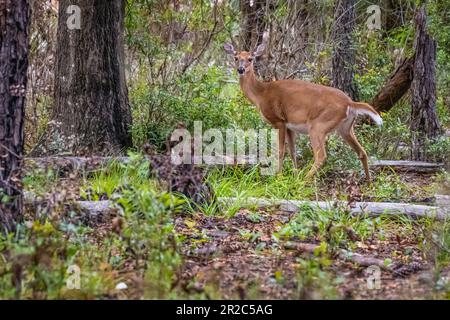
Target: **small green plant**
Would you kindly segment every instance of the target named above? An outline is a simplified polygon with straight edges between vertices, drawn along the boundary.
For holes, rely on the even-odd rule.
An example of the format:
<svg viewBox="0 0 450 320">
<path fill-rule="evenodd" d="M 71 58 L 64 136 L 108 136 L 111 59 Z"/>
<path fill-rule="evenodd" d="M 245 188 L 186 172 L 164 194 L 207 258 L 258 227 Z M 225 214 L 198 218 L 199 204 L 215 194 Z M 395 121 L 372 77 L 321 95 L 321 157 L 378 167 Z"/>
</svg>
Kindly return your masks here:
<svg viewBox="0 0 450 320">
<path fill-rule="evenodd" d="M 292 218 L 289 223 L 281 227 L 279 231 L 274 234 L 275 238 L 282 240 L 298 240 L 302 241 L 314 239 L 313 241 L 317 240 L 326 241 L 330 246 L 330 248 L 347 247 L 354 245 L 355 241 L 363 240 L 373 235 L 377 230 L 381 222 L 379 218 L 372 219 L 367 216 L 361 215 L 352 216 L 345 208 L 338 207 L 327 210 L 323 210 L 315 209 L 308 205 L 304 205 L 299 211 L 299 213 Z"/>
<path fill-rule="evenodd" d="M 203 130 L 214 128 L 225 130 L 229 128 L 255 129 L 263 126 L 258 114 L 243 97 L 237 85 L 226 83 L 228 76 L 223 68 L 212 67 L 207 69 L 197 68 L 185 73 L 178 78 L 166 84 L 149 86 L 145 79 L 139 79 L 133 83 L 130 93 L 130 98 L 133 108 L 134 124 L 132 129 L 134 144 L 138 146 L 148 143 L 159 149 L 163 149 L 167 140 L 171 133 L 181 122 L 185 128 L 193 133 L 194 121 L 201 121 Z"/>
<path fill-rule="evenodd" d="M 259 232 L 257 232 L 246 230 L 241 230 L 240 233 L 241 236 L 246 240 L 253 243 L 254 242 L 255 242 L 263 235 Z"/>
<path fill-rule="evenodd" d="M 340 277 L 335 277 L 331 272 L 326 270 L 331 265 L 331 261 L 327 256 L 327 248 L 326 243 L 322 243 L 314 253 L 314 255 L 308 259 L 297 258 L 296 276 L 297 290 L 299 299 L 335 299 L 339 297 L 336 287 L 341 281 Z"/>
<path fill-rule="evenodd" d="M 0 297 L 9 299 L 13 298 L 32 299 L 90 298 L 107 294 L 113 287 L 112 278 L 106 276 L 100 272 L 94 271 L 102 259 L 100 252 L 96 247 L 87 242 L 80 243 L 77 239 L 84 232 L 79 230 L 80 234 L 73 233 L 68 238 L 67 234 L 59 229 L 59 225 L 49 221 L 41 222 L 37 220 L 26 225 L 20 225 L 15 234 L 4 235 L 0 236 L 0 274 Z M 80 289 L 74 291 L 67 288 L 68 270 L 73 265 L 77 266 L 81 272 L 80 277 Z M 104 248 L 104 253 L 108 253 L 108 248 Z"/>
<path fill-rule="evenodd" d="M 181 258 L 178 252 L 178 238 L 174 228 L 172 214 L 177 212 L 184 202 L 168 193 L 156 194 L 152 191 L 133 188 L 126 190 L 115 201 L 122 206 L 124 210 L 125 227 L 122 233 L 125 241 L 128 254 L 134 261 L 136 268 L 144 268 L 145 272 L 145 279 L 147 286 L 145 296 L 149 298 L 157 298 L 161 299 L 171 297 L 172 295 L 173 284 L 178 280 L 178 269 L 181 262 Z"/>
<path fill-rule="evenodd" d="M 26 173 L 22 181 L 23 181 L 24 189 L 28 191 L 32 192 L 38 195 L 42 195 L 50 191 L 53 187 L 57 185 L 60 180 L 58 173 L 50 169 L 48 170 L 36 167 L 26 172 Z"/>
</svg>

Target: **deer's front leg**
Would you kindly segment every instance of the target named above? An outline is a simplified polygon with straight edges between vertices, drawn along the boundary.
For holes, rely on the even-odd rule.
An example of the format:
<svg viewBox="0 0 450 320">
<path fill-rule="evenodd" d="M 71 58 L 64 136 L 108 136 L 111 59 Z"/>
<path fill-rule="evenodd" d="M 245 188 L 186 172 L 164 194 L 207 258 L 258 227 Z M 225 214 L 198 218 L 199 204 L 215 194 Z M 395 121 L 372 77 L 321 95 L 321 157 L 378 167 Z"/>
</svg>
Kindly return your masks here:
<svg viewBox="0 0 450 320">
<path fill-rule="evenodd" d="M 278 173 L 281 173 L 283 168 L 283 164 L 285 155 L 286 133 L 286 127 L 284 123 L 278 123 L 274 125 L 277 130 L 278 128 L 278 146 L 279 150 L 278 159 Z"/>
</svg>

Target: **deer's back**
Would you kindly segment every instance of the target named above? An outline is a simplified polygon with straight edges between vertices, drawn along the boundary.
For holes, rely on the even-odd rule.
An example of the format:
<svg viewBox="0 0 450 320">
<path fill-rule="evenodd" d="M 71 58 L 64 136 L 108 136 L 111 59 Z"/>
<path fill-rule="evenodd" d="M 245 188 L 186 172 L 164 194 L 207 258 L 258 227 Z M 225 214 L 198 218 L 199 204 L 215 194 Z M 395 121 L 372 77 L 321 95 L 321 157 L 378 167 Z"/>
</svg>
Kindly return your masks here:
<svg viewBox="0 0 450 320">
<path fill-rule="evenodd" d="M 300 80 L 280 80 L 278 81 L 270 82 L 268 85 L 268 94 L 272 100 L 273 98 L 290 103 L 321 104 L 334 104 L 338 103 L 347 104 L 351 103 L 352 101 L 345 93 L 338 89 L 318 84 L 316 84 Z"/>
<path fill-rule="evenodd" d="M 304 122 L 318 116 L 337 117 L 341 116 L 345 117 L 348 107 L 353 101 L 343 92 L 335 88 L 299 80 L 280 80 L 267 83 L 266 92 L 264 103 L 266 106 L 261 109 L 265 110 L 270 109 L 276 112 L 280 119 L 286 121 Z"/>
</svg>

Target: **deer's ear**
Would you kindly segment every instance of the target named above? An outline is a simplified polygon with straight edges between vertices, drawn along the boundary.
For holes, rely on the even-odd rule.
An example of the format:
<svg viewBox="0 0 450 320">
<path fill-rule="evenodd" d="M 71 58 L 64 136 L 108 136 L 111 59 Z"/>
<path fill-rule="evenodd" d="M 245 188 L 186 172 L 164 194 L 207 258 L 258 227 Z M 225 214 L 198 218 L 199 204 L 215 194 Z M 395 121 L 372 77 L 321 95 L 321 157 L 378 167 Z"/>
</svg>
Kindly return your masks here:
<svg viewBox="0 0 450 320">
<path fill-rule="evenodd" d="M 232 55 L 236 54 L 236 52 L 232 44 L 226 43 L 224 45 L 224 50 L 225 50 L 227 54 L 234 54 Z"/>
<path fill-rule="evenodd" d="M 256 57 L 258 57 L 262 55 L 263 55 L 265 49 L 265 45 L 264 44 L 260 44 L 257 48 L 253 55 Z"/>
</svg>

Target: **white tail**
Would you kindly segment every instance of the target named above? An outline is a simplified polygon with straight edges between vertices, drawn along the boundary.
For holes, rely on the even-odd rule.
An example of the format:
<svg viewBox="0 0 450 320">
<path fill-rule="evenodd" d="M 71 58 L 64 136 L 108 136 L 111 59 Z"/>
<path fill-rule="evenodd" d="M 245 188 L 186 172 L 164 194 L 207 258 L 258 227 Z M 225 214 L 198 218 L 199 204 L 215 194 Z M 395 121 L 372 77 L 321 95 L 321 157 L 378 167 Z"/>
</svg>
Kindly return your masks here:
<svg viewBox="0 0 450 320">
<path fill-rule="evenodd" d="M 354 102 L 351 107 L 352 111 L 357 115 L 366 115 L 370 117 L 376 124 L 376 125 L 380 126 L 383 124 L 383 120 L 379 114 L 373 107 L 366 103 L 356 102 Z"/>
</svg>

